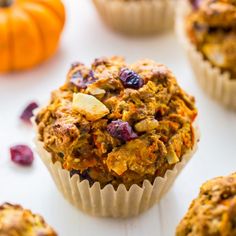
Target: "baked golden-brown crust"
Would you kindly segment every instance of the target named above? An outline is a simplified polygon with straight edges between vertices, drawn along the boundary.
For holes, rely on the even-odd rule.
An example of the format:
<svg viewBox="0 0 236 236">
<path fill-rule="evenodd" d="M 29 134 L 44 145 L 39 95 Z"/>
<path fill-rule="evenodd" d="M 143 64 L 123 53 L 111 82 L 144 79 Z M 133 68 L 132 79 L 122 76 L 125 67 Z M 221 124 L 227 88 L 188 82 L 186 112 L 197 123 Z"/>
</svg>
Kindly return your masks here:
<svg viewBox="0 0 236 236">
<path fill-rule="evenodd" d="M 193 123 L 197 113 L 194 103 L 194 98 L 186 94 L 178 85 L 174 76 L 167 67 L 150 60 L 142 60 L 129 66 L 121 57 L 112 57 L 96 59 L 90 69 L 81 63 L 74 64 L 68 74 L 66 83 L 59 89 L 54 91 L 49 105 L 40 111 L 36 118 L 41 141 L 43 141 L 46 149 L 53 155 L 53 162 L 60 161 L 64 169 L 71 171 L 71 175 L 78 173 L 82 178 L 87 179 L 92 183 L 98 181 L 103 186 L 109 183 L 116 187 L 123 182 L 128 189 L 133 183 L 141 185 L 145 178 L 153 182 L 156 176 L 164 176 L 167 169 L 172 169 L 177 162 L 181 161 L 182 156 L 194 146 L 194 138 Z"/>
<path fill-rule="evenodd" d="M 199 195 L 192 203 L 187 213 L 177 228 L 176 232 L 176 236 L 236 236 L 236 175 L 235 173 L 231 175 L 226 177 L 219 177 L 211 180 L 202 185 Z"/>
<path fill-rule="evenodd" d="M 206 59 L 210 61 L 214 66 L 219 67 L 222 71 L 226 71 L 231 74 L 232 78 L 236 78 L 236 66 L 235 68 L 236 60 L 236 4 L 235 0 L 205 0 L 199 1 L 193 0 L 195 6 L 193 10 L 186 19 L 187 32 L 190 39 L 196 46 L 199 51 L 202 52 Z"/>
<path fill-rule="evenodd" d="M 18 205 L 14 205 L 7 203 L 6 203 L 0 206 L 0 236 L 55 236 L 57 235 L 53 229 L 47 224 L 41 216 L 34 214 L 30 211 L 22 208 L 22 207 Z"/>
</svg>

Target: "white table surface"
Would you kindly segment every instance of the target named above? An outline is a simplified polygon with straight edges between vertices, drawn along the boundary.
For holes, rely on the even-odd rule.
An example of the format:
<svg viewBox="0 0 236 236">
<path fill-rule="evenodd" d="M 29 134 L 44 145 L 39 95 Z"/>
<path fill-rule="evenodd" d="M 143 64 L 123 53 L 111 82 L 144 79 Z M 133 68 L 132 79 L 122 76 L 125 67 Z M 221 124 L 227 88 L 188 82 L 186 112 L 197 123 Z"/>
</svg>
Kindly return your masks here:
<svg viewBox="0 0 236 236">
<path fill-rule="evenodd" d="M 42 214 L 45 218 L 58 232 L 62 236 L 145 236 L 173 236 L 176 226 L 186 211 L 190 202 L 197 195 L 199 187 L 205 180 L 220 175 L 225 175 L 235 171 L 236 163 L 236 124 L 235 113 L 228 111 L 207 97 L 199 87 L 194 78 L 188 62 L 182 49 L 178 43 L 173 33 L 149 38 L 129 38 L 118 34 L 111 31 L 103 25 L 95 11 L 90 0 L 65 0 L 68 18 L 59 51 L 55 57 L 39 67 L 30 71 L 9 75 L 0 76 L 0 202 L 6 202 L 18 203 L 36 212 Z M 42 103 L 48 96 L 50 91 L 63 83 L 68 68 L 71 62 L 78 60 L 89 63 L 98 56 L 124 55 L 129 62 L 144 58 L 150 58 L 168 65 L 175 73 L 181 85 L 190 93 L 196 96 L 200 116 L 201 140 L 198 152 L 181 174 L 170 191 L 160 203 L 144 214 L 135 218 L 124 220 L 95 218 L 84 214 L 73 207 L 65 201 L 56 188 L 46 169 L 37 156 L 32 168 L 26 168 L 18 167 L 10 161 L 9 152 L 9 145 L 24 143 L 32 145 L 33 130 L 21 124 L 18 117 L 22 109 L 32 99 Z"/>
</svg>

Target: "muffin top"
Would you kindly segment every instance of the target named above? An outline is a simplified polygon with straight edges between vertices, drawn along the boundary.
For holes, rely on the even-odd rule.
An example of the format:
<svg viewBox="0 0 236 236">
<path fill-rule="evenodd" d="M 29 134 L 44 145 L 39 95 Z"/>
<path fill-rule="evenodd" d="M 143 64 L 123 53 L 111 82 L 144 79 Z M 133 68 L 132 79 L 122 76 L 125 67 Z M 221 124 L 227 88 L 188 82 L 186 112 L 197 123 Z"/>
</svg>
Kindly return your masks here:
<svg viewBox="0 0 236 236">
<path fill-rule="evenodd" d="M 57 235 L 53 229 L 45 223 L 45 222 L 41 216 L 33 214 L 31 211 L 23 209 L 21 206 L 17 205 L 12 205 L 8 203 L 6 203 L 0 206 L 0 236 L 55 236 Z"/>
<path fill-rule="evenodd" d="M 176 236 L 235 236 L 236 234 L 236 173 L 226 177 L 219 177 L 209 181 L 204 184 L 201 188 L 198 198 L 193 201 L 190 207 L 188 212 L 177 228 Z"/>
<path fill-rule="evenodd" d="M 193 8 L 192 12 L 188 15 L 186 20 L 187 30 L 188 35 L 190 39 L 196 46 L 198 50 L 202 52 L 206 59 L 210 61 L 213 65 L 219 67 L 223 72 L 226 71 L 230 73 L 232 78 L 236 78 L 236 66 L 235 68 L 236 60 L 236 0 L 191 0 Z"/>
<path fill-rule="evenodd" d="M 168 169 L 172 169 L 176 163 L 180 162 L 184 154 L 192 148 L 195 142 L 193 122 L 197 114 L 194 98 L 188 95 L 179 87 L 174 76 L 167 67 L 150 60 L 142 60 L 130 65 L 126 64 L 123 58 L 118 57 L 96 59 L 90 68 L 81 63 L 74 63 L 71 67 L 64 85 L 58 89 L 52 92 L 50 103 L 37 114 L 36 121 L 38 128 L 40 141 L 44 142 L 45 149 L 52 154 L 53 162 L 59 161 L 64 169 L 69 170 L 72 174 L 79 174 L 81 178 L 89 180 L 91 184 L 96 181 L 100 182 L 102 187 L 109 183 L 116 187 L 122 183 L 128 188 L 133 184 L 141 185 L 145 178 L 153 182 L 156 176 L 163 176 Z"/>
</svg>

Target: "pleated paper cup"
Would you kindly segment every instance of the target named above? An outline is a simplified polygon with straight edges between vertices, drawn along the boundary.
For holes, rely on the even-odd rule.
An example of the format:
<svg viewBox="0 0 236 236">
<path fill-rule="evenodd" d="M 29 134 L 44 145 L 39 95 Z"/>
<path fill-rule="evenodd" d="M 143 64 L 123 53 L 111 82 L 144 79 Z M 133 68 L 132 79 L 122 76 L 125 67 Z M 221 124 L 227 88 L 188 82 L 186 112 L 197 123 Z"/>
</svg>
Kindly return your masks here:
<svg viewBox="0 0 236 236">
<path fill-rule="evenodd" d="M 186 0 L 183 0 L 180 4 L 177 11 L 176 28 L 176 32 L 182 44 L 186 51 L 193 70 L 196 78 L 198 82 L 204 91 L 212 98 L 220 103 L 226 107 L 230 109 L 236 109 L 236 78 L 231 78 L 230 74 L 226 72 L 224 73 L 218 68 L 213 66 L 209 61 L 205 59 L 201 52 L 199 52 L 195 46 L 191 42 L 188 37 L 186 33 L 185 20 L 186 16 L 190 11 L 190 6 Z"/>
<path fill-rule="evenodd" d="M 176 5 L 176 0 L 135 0 L 131 1 L 117 0 L 93 0 L 93 1 L 98 12 L 105 23 L 115 30 L 128 34 L 139 34 L 143 35 L 148 34 L 152 34 L 168 30 L 173 27 L 175 9 L 174 4 Z"/>
<path fill-rule="evenodd" d="M 80 178 L 77 174 L 70 177 L 70 172 L 62 168 L 61 164 L 59 162 L 53 163 L 52 160 L 51 154 L 45 150 L 43 142 L 38 140 L 39 135 L 36 136 L 35 143 L 37 152 L 49 171 L 58 189 L 70 203 L 84 212 L 94 216 L 107 217 L 116 217 L 123 218 L 135 216 L 145 211 L 151 207 L 161 199 L 169 189 L 178 175 L 196 151 L 200 135 L 196 127 L 194 133 L 195 141 L 195 146 L 184 155 L 181 162 L 177 163 L 173 169 L 167 171 L 164 177 L 157 177 L 152 185 L 148 180 L 145 180 L 142 187 L 135 184 L 131 186 L 129 190 L 122 184 L 118 186 L 117 190 L 110 184 L 102 188 L 98 182 L 94 183 L 91 187 L 87 180 L 80 180 Z M 37 135 L 37 128 L 34 123 Z"/>
</svg>

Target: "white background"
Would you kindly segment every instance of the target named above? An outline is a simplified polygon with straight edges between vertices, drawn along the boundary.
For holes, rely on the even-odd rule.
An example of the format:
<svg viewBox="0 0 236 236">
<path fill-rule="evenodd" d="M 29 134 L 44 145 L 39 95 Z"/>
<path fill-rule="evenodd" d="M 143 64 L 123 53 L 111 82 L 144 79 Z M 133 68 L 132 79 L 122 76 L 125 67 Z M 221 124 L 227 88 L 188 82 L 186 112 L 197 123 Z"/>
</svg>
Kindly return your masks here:
<svg viewBox="0 0 236 236">
<path fill-rule="evenodd" d="M 39 67 L 27 72 L 0 76 L 0 202 L 8 201 L 14 203 L 18 203 L 43 215 L 48 222 L 56 229 L 61 236 L 139 236 L 143 235 L 154 236 L 173 236 L 176 226 L 185 213 L 190 202 L 197 195 L 199 187 L 204 181 L 215 176 L 228 174 L 236 170 L 236 137 L 236 124 L 235 113 L 226 110 L 206 96 L 195 81 L 188 62 L 182 49 L 175 38 L 174 33 L 148 38 L 129 38 L 113 32 L 104 26 L 95 11 L 90 0 L 65 0 L 68 18 L 59 50 L 55 57 Z M 32 145 L 33 131 L 21 123 L 18 118 L 21 111 L 32 99 L 42 103 L 48 96 L 50 91 L 63 83 L 68 68 L 71 62 L 79 60 L 89 64 L 94 58 L 108 55 L 124 55 L 129 63 L 142 58 L 150 58 L 167 65 L 173 70 L 182 86 L 190 93 L 196 97 L 199 110 L 200 126 L 202 135 L 199 150 L 177 180 L 171 190 L 163 199 L 161 203 L 142 215 L 136 218 L 125 220 L 93 218 L 77 210 L 64 200 L 56 188 L 45 168 L 37 156 L 33 166 L 29 168 L 18 167 L 9 160 L 9 147 L 14 144 L 26 143 Z"/>
</svg>

